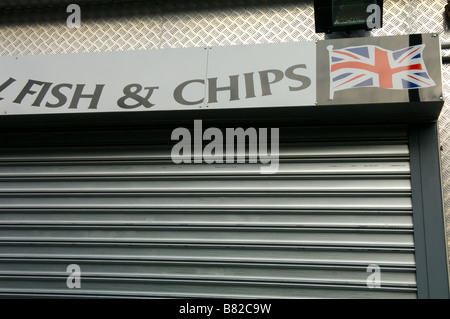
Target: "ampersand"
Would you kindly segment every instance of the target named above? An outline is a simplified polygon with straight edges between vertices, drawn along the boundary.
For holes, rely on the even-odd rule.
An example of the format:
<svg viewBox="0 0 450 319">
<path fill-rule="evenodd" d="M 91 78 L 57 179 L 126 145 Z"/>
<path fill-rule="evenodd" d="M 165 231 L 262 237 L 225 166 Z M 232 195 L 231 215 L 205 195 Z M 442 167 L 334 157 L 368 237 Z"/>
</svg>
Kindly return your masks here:
<svg viewBox="0 0 450 319">
<path fill-rule="evenodd" d="M 130 109 L 142 106 L 149 108 L 155 105 L 150 102 L 149 99 L 152 95 L 155 89 L 157 89 L 160 87 L 145 87 L 144 90 L 148 90 L 148 94 L 144 97 L 138 94 L 143 90 L 141 85 L 137 84 L 131 84 L 126 86 L 123 90 L 124 96 L 119 99 L 117 103 L 120 108 Z M 129 99 L 131 99 L 137 102 L 133 104 L 128 104 L 124 102 Z"/>
</svg>

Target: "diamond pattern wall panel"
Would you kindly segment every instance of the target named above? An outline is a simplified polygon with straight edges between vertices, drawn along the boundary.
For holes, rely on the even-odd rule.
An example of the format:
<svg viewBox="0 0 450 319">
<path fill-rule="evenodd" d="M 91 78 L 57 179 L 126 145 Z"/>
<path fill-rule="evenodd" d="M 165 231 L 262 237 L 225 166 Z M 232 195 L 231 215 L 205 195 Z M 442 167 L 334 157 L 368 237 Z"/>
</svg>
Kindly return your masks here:
<svg viewBox="0 0 450 319">
<path fill-rule="evenodd" d="M 124 21 L 101 21 L 82 24 L 82 27 L 78 29 L 63 28 L 54 24 L 35 24 L 16 26 L 3 26 L 0 30 L 1 55 L 51 54 L 69 53 L 78 52 L 92 52 L 147 49 L 154 49 L 159 47 L 160 37 L 160 29 L 161 23 L 156 19 L 150 18 L 136 20 L 132 22 Z"/>
<path fill-rule="evenodd" d="M 208 46 L 231 45 L 300 41 L 321 39 L 320 35 L 314 33 L 314 13 L 312 5 L 294 5 L 230 9 L 211 12 L 207 11 L 191 12 L 186 15 L 170 14 L 164 18 L 162 41 L 162 48 L 194 46 Z"/>
<path fill-rule="evenodd" d="M 205 46 L 231 45 L 318 40 L 325 38 L 325 34 L 315 34 L 313 0 L 296 2 L 279 0 L 247 1 L 242 0 L 212 1 L 191 1 L 183 0 L 174 2 L 161 1 L 150 4 L 129 4 L 125 6 L 109 7 L 98 14 L 83 20 L 81 29 L 70 29 L 65 26 L 66 12 L 41 13 L 29 12 L 27 16 L 13 16 L 0 21 L 0 55 L 50 54 L 81 52 L 132 50 Z M 444 25 L 443 16 L 446 0 L 384 0 L 383 28 L 369 32 L 356 32 L 353 36 L 382 36 L 415 33 L 439 33 L 443 42 L 450 42 L 450 33 Z M 443 65 L 444 92 L 446 96 L 445 106 L 439 119 L 439 133 L 442 149 L 441 153 L 444 206 L 448 239 L 450 236 L 450 65 Z M 336 34 L 328 37 L 343 37 L 348 35 Z M 450 50 L 443 51 L 443 55 L 450 55 Z M 450 241 L 448 245 L 450 252 Z"/>
<path fill-rule="evenodd" d="M 8 18 L 7 23 L 0 24 L 0 55 L 49 54 L 129 50 L 154 49 L 159 48 L 162 29 L 162 15 L 154 13 L 154 9 L 149 6 L 143 6 L 140 11 L 136 7 L 130 6 L 119 14 L 114 13 L 114 7 L 106 7 L 91 8 L 85 12 L 81 9 L 81 28 L 68 28 L 65 23 L 69 14 L 60 8 L 52 10 L 37 10 L 35 15 L 32 10 L 26 12 L 18 19 L 21 23 L 13 23 L 14 17 Z M 96 15 L 97 19 L 92 19 L 94 9 L 98 9 Z M 0 21 L 6 19 L 3 14 Z M 118 9 L 124 6 L 117 6 Z"/>
</svg>

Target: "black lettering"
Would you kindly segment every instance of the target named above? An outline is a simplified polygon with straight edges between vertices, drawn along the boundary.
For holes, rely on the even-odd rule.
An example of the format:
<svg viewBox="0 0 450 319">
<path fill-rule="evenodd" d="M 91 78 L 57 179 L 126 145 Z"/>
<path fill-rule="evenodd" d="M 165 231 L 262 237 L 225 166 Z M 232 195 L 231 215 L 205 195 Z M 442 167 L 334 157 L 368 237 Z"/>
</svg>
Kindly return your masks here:
<svg viewBox="0 0 450 319">
<path fill-rule="evenodd" d="M 253 72 L 249 73 L 245 73 L 244 75 L 246 90 L 246 98 L 251 98 L 256 97 L 255 92 L 254 83 Z"/>
<path fill-rule="evenodd" d="M 16 81 L 15 79 L 10 77 L 8 80 L 3 83 L 0 87 L 0 92 L 1 92 L 14 82 Z M 3 100 L 3 98 L 0 98 L 0 100 Z"/>
<path fill-rule="evenodd" d="M 70 89 L 71 88 L 74 86 L 72 84 L 62 83 L 64 84 L 60 84 L 53 87 L 51 92 L 53 96 L 57 98 L 58 102 L 54 104 L 48 102 L 44 105 L 47 107 L 51 107 L 54 108 L 62 106 L 67 102 L 67 97 L 62 93 L 61 92 L 61 88 L 65 87 Z"/>
<path fill-rule="evenodd" d="M 197 80 L 190 80 L 182 83 L 175 88 L 174 93 L 173 95 L 176 102 L 183 105 L 194 105 L 203 103 L 204 99 L 201 99 L 197 101 L 187 101 L 183 96 L 183 91 L 187 85 L 191 84 L 192 83 L 198 83 L 205 84 L 204 80 L 195 79 Z"/>
<path fill-rule="evenodd" d="M 83 90 L 85 86 L 84 84 L 77 84 L 71 103 L 69 107 L 70 108 L 77 108 L 79 102 L 81 98 L 85 98 L 92 99 L 88 108 L 91 109 L 96 109 L 100 98 L 101 97 L 101 93 L 105 85 L 96 85 L 96 87 L 93 94 L 83 94 Z"/>
<path fill-rule="evenodd" d="M 14 103 L 18 103 L 19 105 L 27 94 L 33 95 L 37 93 L 37 91 L 32 91 L 31 89 L 33 85 L 44 85 L 46 82 L 37 81 L 33 80 L 28 80 L 28 81 L 22 90 L 17 97 L 13 102 Z"/>
<path fill-rule="evenodd" d="M 32 105 L 32 106 L 36 106 L 39 107 L 43 99 L 52 85 L 52 83 L 44 82 L 43 86 L 35 100 Z"/>
<path fill-rule="evenodd" d="M 209 102 L 209 103 L 213 103 L 217 102 L 217 92 L 222 91 L 230 91 L 230 101 L 240 100 L 239 99 L 239 84 L 238 79 L 239 75 L 231 75 L 233 76 L 229 76 L 230 81 L 230 85 L 225 87 L 218 87 L 217 84 L 217 78 L 209 78 L 208 80 Z"/>
<path fill-rule="evenodd" d="M 311 84 L 311 79 L 308 77 L 303 75 L 297 74 L 293 71 L 300 68 L 302 69 L 306 69 L 307 68 L 305 64 L 299 64 L 289 67 L 285 72 L 286 77 L 292 80 L 300 81 L 302 83 L 300 86 L 296 87 L 289 86 L 289 90 L 292 91 L 297 91 L 302 90 L 308 88 Z"/>
<path fill-rule="evenodd" d="M 136 108 L 142 106 L 149 108 L 155 105 L 149 101 L 150 98 L 155 90 L 160 88 L 158 87 L 146 87 L 143 89 L 140 84 L 131 84 L 126 86 L 123 90 L 124 96 L 119 99 L 117 103 L 118 106 L 125 109 L 131 109 Z M 138 94 L 144 90 L 148 90 L 146 96 L 144 97 Z M 135 102 L 134 104 L 127 104 L 126 101 L 131 100 Z"/>
<path fill-rule="evenodd" d="M 260 77 L 261 86 L 262 90 L 262 94 L 263 96 L 272 95 L 271 89 L 270 85 L 278 82 L 282 80 L 285 74 L 281 71 L 276 69 L 272 69 L 270 70 L 259 71 Z M 274 76 L 273 80 L 269 81 L 269 74 L 273 74 Z"/>
</svg>

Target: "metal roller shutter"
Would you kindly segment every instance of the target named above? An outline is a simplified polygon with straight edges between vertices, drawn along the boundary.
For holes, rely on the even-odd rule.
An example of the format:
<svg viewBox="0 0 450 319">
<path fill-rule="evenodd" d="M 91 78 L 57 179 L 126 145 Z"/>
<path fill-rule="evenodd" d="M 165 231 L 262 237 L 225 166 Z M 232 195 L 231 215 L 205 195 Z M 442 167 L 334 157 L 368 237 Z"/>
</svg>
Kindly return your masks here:
<svg viewBox="0 0 450 319">
<path fill-rule="evenodd" d="M 280 131 L 280 164 L 278 174 L 260 175 L 258 164 L 172 164 L 170 157 L 170 130 L 133 129 L 126 132 L 100 131 L 6 132 L 2 134 L 0 160 L 0 296 L 180 297 L 347 298 L 417 298 L 414 250 L 408 141 L 406 129 L 395 127 L 318 127 L 304 128 L 282 127 Z M 81 289 L 68 289 L 66 267 L 75 263 L 81 268 Z M 366 280 L 370 274 L 366 269 L 372 263 L 381 267 L 381 288 L 368 288 Z"/>
</svg>

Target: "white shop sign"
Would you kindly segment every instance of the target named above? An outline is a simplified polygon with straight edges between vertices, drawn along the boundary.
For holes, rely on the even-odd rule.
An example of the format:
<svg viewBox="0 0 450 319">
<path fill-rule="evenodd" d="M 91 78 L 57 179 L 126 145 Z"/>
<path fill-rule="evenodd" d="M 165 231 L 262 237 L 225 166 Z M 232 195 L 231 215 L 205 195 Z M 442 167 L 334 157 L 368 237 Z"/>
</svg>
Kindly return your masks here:
<svg viewBox="0 0 450 319">
<path fill-rule="evenodd" d="M 115 52 L 0 57 L 0 115 L 25 114 L 74 113 L 173 110 L 233 108 L 245 107 L 310 106 L 316 104 L 316 42 L 287 43 L 218 47 L 212 47 Z"/>
</svg>

